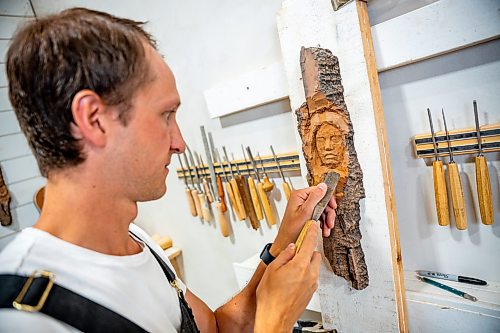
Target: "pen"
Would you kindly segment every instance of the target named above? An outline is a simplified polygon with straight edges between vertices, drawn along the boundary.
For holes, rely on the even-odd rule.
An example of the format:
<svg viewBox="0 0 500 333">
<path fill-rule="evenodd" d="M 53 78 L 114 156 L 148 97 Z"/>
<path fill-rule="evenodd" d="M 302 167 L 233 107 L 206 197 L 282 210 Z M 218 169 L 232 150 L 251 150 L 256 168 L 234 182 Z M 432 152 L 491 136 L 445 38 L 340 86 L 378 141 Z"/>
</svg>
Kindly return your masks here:
<svg viewBox="0 0 500 333">
<path fill-rule="evenodd" d="M 420 270 L 415 272 L 419 275 L 423 276 L 441 279 L 460 282 L 465 283 L 476 285 L 485 285 L 488 283 L 487 282 L 479 279 L 468 277 L 460 276 L 449 274 L 442 273 L 429 271 L 422 271 Z"/>
<path fill-rule="evenodd" d="M 435 286 L 442 289 L 467 299 L 476 302 L 477 298 L 471 295 L 451 287 L 440 283 L 428 278 L 421 276 L 417 275 L 417 278 L 422 281 Z"/>
</svg>

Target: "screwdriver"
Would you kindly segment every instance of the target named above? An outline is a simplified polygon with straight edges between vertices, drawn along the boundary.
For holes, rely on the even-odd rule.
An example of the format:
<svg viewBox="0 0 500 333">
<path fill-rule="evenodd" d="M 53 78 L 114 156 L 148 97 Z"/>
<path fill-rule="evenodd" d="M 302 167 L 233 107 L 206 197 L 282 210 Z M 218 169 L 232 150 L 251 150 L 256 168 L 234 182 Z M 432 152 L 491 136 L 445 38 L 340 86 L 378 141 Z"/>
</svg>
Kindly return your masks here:
<svg viewBox="0 0 500 333">
<path fill-rule="evenodd" d="M 274 150 L 272 145 L 270 145 L 270 148 L 272 152 L 275 162 L 278 168 L 280 174 L 283 180 L 283 189 L 287 200 L 289 200 L 291 194 L 291 190 L 290 186 L 286 180 L 282 171 L 281 167 Z"/>
<path fill-rule="evenodd" d="M 224 178 L 226 182 L 225 186 L 229 199 L 230 203 L 233 208 L 233 209 L 236 213 L 236 204 L 234 194 L 228 177 L 225 170 L 225 166 L 224 166 L 221 158 L 217 149 L 216 147 L 215 149 L 215 153 L 219 162 Z"/>
<path fill-rule="evenodd" d="M 256 173 L 258 180 L 257 188 L 259 196 L 260 196 L 264 210 L 267 222 L 268 222 L 269 226 L 272 226 L 276 224 L 276 220 L 271 208 L 270 202 L 266 192 L 265 192 L 263 183 L 260 179 L 255 161 L 251 152 L 250 147 L 247 147 L 247 151 L 250 158 L 256 171 Z"/>
<path fill-rule="evenodd" d="M 250 169 L 248 167 L 249 175 L 247 180 L 249 187 L 251 196 L 256 215 L 258 220 L 262 220 L 263 218 L 263 214 L 262 209 L 259 198 L 254 180 L 252 177 L 250 173 Z M 249 164 L 242 144 L 241 146 L 246 165 L 248 166 Z M 254 171 L 255 173 L 255 168 Z"/>
<path fill-rule="evenodd" d="M 256 230 L 260 227 L 260 223 L 257 217 L 254 209 L 248 184 L 245 179 L 245 178 L 241 173 L 239 169 L 238 163 L 235 163 L 236 169 L 238 174 L 236 180 L 240 193 L 242 200 L 244 209 L 247 217 L 248 217 L 253 228 Z M 234 156 L 231 157 L 235 160 Z"/>
<path fill-rule="evenodd" d="M 456 226 L 458 230 L 463 230 L 467 228 L 466 212 L 465 207 L 465 201 L 460 177 L 458 169 L 458 165 L 454 162 L 450 139 L 448 131 L 445 117 L 443 108 L 442 110 L 442 114 L 446 135 L 446 139 L 448 144 L 448 148 L 450 157 L 450 161 L 448 164 L 448 175 L 451 193 L 452 202 L 455 221 Z"/>
<path fill-rule="evenodd" d="M 185 191 L 190 211 L 193 217 L 197 217 L 197 213 L 194 200 L 191 193 L 191 189 L 190 189 L 187 181 L 187 177 L 179 154 L 177 154 L 178 159 L 181 167 L 182 168 L 183 178 L 186 187 Z"/>
<path fill-rule="evenodd" d="M 435 199 L 438 221 L 438 225 L 445 226 L 449 225 L 449 213 L 448 202 L 444 172 L 443 165 L 442 161 L 439 159 L 437 147 L 430 110 L 431 109 L 427 108 L 428 115 L 431 131 L 435 157 L 435 161 L 433 163 L 433 171 L 434 183 Z"/>
<path fill-rule="evenodd" d="M 195 203 L 197 214 L 203 222 L 203 217 L 200 198 L 200 194 L 201 188 L 198 183 L 195 185 L 193 178 L 191 174 L 191 167 L 188 161 L 187 156 L 188 155 L 184 154 L 185 162 L 187 165 L 193 186 L 193 188 L 191 192 L 193 199 Z M 188 146 L 186 146 L 186 148 L 190 154 L 190 158 L 191 162 L 193 165 L 193 170 L 195 170 L 192 155 Z M 194 176 L 197 176 L 196 172 Z M 195 188 L 198 187 L 198 189 Z"/>
<path fill-rule="evenodd" d="M 243 205 L 243 203 L 234 174 L 232 168 L 232 166 L 229 160 L 225 146 L 222 147 L 223 150 L 226 162 L 228 164 L 232 179 L 230 180 L 230 184 L 232 188 L 232 191 L 234 195 L 236 206 L 232 206 L 236 209 L 235 210 L 237 216 L 240 221 L 244 220 L 246 218 L 246 214 Z"/>
<path fill-rule="evenodd" d="M 493 217 L 493 212 L 491 188 L 486 157 L 483 156 L 482 149 L 481 135 L 480 131 L 476 101 L 474 99 L 473 103 L 478 143 L 478 154 L 475 158 L 476 174 L 476 180 L 480 213 L 483 225 L 492 225 L 494 220 Z"/>
<path fill-rule="evenodd" d="M 262 171 L 263 177 L 263 188 L 265 192 L 269 192 L 273 190 L 274 186 L 274 184 L 270 182 L 270 181 L 265 171 L 263 161 L 259 153 L 257 153 L 257 155 L 261 164 Z"/>
<path fill-rule="evenodd" d="M 201 179 L 199 174 L 198 167 L 201 163 L 200 163 L 198 154 L 195 151 L 194 155 L 197 161 L 197 164 L 194 164 L 195 173 L 197 181 L 199 185 L 199 192 L 198 197 L 200 198 L 200 202 L 202 207 L 202 211 L 203 221 L 210 222 L 211 220 L 211 216 L 210 205 L 208 201 L 206 193 L 203 192 L 202 187 Z M 192 156 L 190 153 L 190 158 L 191 160 Z"/>
<path fill-rule="evenodd" d="M 203 169 L 203 173 L 204 175 L 202 183 L 205 190 L 205 193 L 207 197 L 209 203 L 213 203 L 214 201 L 214 199 L 212 193 L 213 192 L 210 187 L 211 183 L 210 184 L 207 180 L 207 176 L 205 174 L 205 164 L 201 155 L 202 154 L 198 154 L 199 158 L 198 163 L 199 164 L 201 169 Z"/>
</svg>

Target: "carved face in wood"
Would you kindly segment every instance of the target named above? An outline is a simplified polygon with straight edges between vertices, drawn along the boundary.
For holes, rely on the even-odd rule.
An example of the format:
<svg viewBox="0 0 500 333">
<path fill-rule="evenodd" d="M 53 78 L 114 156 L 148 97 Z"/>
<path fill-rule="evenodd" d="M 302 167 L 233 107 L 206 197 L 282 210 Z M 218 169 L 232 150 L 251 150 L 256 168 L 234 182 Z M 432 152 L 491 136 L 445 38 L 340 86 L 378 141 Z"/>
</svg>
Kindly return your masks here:
<svg viewBox="0 0 500 333">
<path fill-rule="evenodd" d="M 317 152 L 323 166 L 331 168 L 335 168 L 339 166 L 342 162 L 344 157 L 345 149 L 344 137 L 340 128 L 331 123 L 323 123 L 319 128 L 316 133 L 315 137 L 316 145 Z"/>
</svg>

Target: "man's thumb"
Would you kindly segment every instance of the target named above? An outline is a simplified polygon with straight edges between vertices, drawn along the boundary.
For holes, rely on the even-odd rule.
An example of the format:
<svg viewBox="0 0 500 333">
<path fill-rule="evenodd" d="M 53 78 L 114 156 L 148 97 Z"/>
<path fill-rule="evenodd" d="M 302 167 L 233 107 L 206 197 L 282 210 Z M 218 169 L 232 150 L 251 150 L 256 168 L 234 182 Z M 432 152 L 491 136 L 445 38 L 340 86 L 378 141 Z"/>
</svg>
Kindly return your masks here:
<svg viewBox="0 0 500 333">
<path fill-rule="evenodd" d="M 296 246 L 294 243 L 290 243 L 276 258 L 272 263 L 278 267 L 280 267 L 286 264 L 295 256 Z"/>
<path fill-rule="evenodd" d="M 311 209 L 311 215 L 314 208 L 319 202 L 323 197 L 325 194 L 327 189 L 327 185 L 324 183 L 319 183 L 316 187 L 312 188 L 303 206 Z"/>
</svg>

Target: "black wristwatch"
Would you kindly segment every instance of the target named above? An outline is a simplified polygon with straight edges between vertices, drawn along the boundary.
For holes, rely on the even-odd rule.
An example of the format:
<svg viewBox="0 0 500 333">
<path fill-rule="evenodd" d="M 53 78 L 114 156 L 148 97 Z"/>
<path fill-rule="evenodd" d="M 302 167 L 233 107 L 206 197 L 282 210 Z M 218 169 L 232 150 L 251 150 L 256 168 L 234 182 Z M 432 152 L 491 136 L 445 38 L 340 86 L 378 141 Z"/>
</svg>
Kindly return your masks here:
<svg viewBox="0 0 500 333">
<path fill-rule="evenodd" d="M 275 257 L 271 255 L 269 251 L 273 243 L 270 243 L 266 244 L 262 251 L 260 255 L 260 259 L 267 265 L 269 265 L 275 258 Z"/>
</svg>

